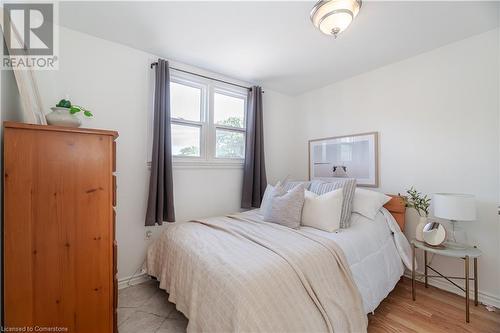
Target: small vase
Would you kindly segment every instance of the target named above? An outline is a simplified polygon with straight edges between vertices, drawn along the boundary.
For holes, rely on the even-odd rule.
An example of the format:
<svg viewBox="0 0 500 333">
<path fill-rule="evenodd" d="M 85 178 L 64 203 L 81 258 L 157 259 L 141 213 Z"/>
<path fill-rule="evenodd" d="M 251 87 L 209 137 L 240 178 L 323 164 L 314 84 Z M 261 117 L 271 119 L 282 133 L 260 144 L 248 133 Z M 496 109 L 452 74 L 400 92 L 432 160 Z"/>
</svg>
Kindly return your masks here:
<svg viewBox="0 0 500 333">
<path fill-rule="evenodd" d="M 52 107 L 52 112 L 46 115 L 47 124 L 51 125 L 69 127 L 81 127 L 81 120 L 77 116 L 70 113 L 69 108 L 57 107 Z"/>
<path fill-rule="evenodd" d="M 427 223 L 427 217 L 420 217 L 419 220 L 419 222 L 416 227 L 416 233 L 415 237 L 417 241 L 424 241 L 423 236 L 423 230 L 425 226 Z"/>
</svg>

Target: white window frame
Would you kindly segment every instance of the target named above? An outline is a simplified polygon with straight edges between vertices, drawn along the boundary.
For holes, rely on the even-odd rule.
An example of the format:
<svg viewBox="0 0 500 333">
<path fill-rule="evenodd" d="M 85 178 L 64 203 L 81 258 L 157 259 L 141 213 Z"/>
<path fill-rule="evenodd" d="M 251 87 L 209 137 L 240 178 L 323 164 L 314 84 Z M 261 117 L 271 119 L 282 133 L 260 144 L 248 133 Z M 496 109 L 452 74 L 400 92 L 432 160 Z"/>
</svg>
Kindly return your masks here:
<svg viewBox="0 0 500 333">
<path fill-rule="evenodd" d="M 244 158 L 220 158 L 216 157 L 216 130 L 219 129 L 239 132 L 244 134 L 245 146 L 246 151 L 246 127 L 248 94 L 248 90 L 246 89 L 185 73 L 175 72 L 171 72 L 170 81 L 181 84 L 201 89 L 201 99 L 200 122 L 171 118 L 171 123 L 186 126 L 191 126 L 200 127 L 200 156 L 173 156 L 173 160 L 174 166 L 181 167 L 242 167 L 244 163 Z M 222 94 L 233 97 L 244 99 L 244 117 L 243 122 L 244 128 L 239 128 L 228 126 L 215 124 L 214 121 L 215 110 L 214 105 L 215 93 Z"/>
<path fill-rule="evenodd" d="M 171 75 L 170 82 L 172 82 L 199 89 L 201 90 L 200 99 L 200 121 L 194 121 L 171 117 L 171 125 L 180 125 L 185 126 L 196 127 L 200 128 L 200 156 L 179 156 L 173 155 L 173 159 L 176 161 L 194 161 L 202 159 L 206 154 L 206 148 L 204 145 L 204 141 L 203 139 L 206 134 L 207 130 L 207 121 L 208 115 L 206 114 L 208 98 L 208 93 L 206 84 L 193 80 L 185 78 L 182 76 L 175 76 Z"/>
</svg>

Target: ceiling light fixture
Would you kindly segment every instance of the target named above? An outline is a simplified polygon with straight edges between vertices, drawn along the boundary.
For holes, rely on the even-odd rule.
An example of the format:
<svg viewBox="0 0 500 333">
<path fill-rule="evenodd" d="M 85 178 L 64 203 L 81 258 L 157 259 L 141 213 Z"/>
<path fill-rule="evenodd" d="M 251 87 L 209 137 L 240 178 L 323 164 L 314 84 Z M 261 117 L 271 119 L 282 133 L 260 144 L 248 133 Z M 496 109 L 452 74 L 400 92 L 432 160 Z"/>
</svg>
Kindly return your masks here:
<svg viewBox="0 0 500 333">
<path fill-rule="evenodd" d="M 325 34 L 334 36 L 335 38 L 350 25 L 353 20 L 357 15 L 361 7 L 362 1 L 360 0 L 320 0 L 313 8 L 310 15 L 311 20 L 315 27 Z"/>
</svg>

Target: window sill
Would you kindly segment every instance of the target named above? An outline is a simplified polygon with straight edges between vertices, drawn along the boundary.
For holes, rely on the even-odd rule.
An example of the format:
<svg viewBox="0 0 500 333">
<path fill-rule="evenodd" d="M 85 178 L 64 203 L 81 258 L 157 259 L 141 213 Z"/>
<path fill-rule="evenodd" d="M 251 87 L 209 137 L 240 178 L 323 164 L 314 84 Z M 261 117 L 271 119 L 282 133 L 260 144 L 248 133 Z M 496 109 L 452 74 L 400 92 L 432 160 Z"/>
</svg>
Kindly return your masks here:
<svg viewBox="0 0 500 333">
<path fill-rule="evenodd" d="M 215 161 L 177 161 L 173 160 L 173 169 L 243 169 L 244 165 L 244 161 L 237 161 L 233 162 L 229 161 L 223 161 L 219 162 Z M 151 170 L 151 162 L 147 162 L 147 168 Z"/>
</svg>

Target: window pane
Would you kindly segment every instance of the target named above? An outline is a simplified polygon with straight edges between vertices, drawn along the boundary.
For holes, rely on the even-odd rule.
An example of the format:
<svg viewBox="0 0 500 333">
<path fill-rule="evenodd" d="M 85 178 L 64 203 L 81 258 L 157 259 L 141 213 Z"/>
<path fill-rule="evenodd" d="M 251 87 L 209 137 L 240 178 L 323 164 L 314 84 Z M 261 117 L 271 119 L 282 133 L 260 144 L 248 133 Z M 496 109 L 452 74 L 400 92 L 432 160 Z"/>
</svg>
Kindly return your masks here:
<svg viewBox="0 0 500 333">
<path fill-rule="evenodd" d="M 181 119 L 193 121 L 200 121 L 201 117 L 201 89 L 192 87 L 177 83 L 171 82 L 170 88 L 171 98 L 171 117 Z"/>
<path fill-rule="evenodd" d="M 189 156 L 200 157 L 200 127 L 185 126 L 176 124 L 171 124 L 172 134 L 172 154 L 175 156 Z"/>
<path fill-rule="evenodd" d="M 243 98 L 239 98 L 225 95 L 224 94 L 214 93 L 214 121 L 216 124 L 236 127 L 241 128 L 245 128 L 244 120 L 245 108 L 245 102 Z"/>
<path fill-rule="evenodd" d="M 224 130 L 216 129 L 216 158 L 244 158 L 245 150 L 245 136 L 243 132 Z"/>
</svg>

